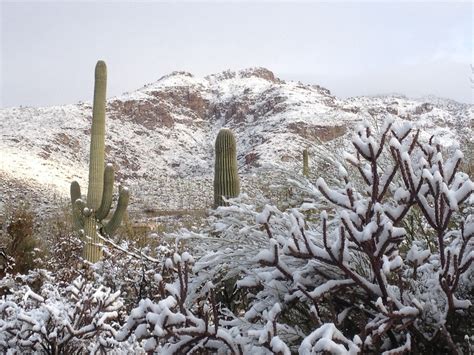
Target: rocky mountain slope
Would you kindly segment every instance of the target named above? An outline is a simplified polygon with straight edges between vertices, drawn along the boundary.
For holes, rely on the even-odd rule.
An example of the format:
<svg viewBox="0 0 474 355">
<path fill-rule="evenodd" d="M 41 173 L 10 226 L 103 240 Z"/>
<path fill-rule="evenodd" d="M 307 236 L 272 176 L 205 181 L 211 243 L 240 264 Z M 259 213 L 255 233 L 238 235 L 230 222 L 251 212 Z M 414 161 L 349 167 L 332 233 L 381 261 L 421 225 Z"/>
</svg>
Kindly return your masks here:
<svg viewBox="0 0 474 355">
<path fill-rule="evenodd" d="M 174 72 L 133 92 L 109 99 L 107 105 L 107 134 L 106 141 L 108 160 L 117 166 L 120 180 L 131 186 L 142 203 L 167 208 L 206 206 L 212 194 L 213 146 L 217 131 L 223 127 L 231 128 L 237 135 L 239 166 L 243 175 L 252 173 L 255 168 L 269 163 L 290 169 L 299 169 L 302 149 L 350 135 L 354 126 L 366 119 L 378 124 L 387 116 L 412 121 L 424 128 L 426 135 L 437 134 L 442 144 L 448 147 L 459 141 L 472 144 L 472 133 L 474 118 L 474 106 L 432 97 L 412 100 L 402 96 L 359 97 L 341 100 L 331 95 L 330 91 L 319 86 L 280 80 L 270 71 L 263 68 L 252 68 L 236 72 L 230 71 L 199 78 L 185 72 Z M 10 189 L 13 183 L 67 196 L 70 182 L 75 178 L 86 187 L 90 121 L 92 113 L 91 103 L 82 103 L 42 108 L 21 107 L 0 109 L 0 174 L 3 190 Z M 175 197 L 178 191 L 181 201 Z"/>
</svg>

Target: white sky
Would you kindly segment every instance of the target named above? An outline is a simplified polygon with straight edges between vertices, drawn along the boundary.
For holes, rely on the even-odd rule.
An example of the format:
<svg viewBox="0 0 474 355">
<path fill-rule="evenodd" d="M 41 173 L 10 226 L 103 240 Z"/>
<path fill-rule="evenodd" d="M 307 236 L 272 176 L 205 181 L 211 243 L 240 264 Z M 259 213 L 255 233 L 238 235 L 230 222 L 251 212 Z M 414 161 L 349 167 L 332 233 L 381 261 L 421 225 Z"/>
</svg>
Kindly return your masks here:
<svg viewBox="0 0 474 355">
<path fill-rule="evenodd" d="M 473 2 L 331 2 L 227 2 L 116 2 L 71 1 L 55 2 L 9 2 L 0 0 L 1 41 L 0 60 L 0 107 L 20 106 L 45 106 L 92 100 L 93 71 L 96 60 L 102 59 L 107 62 L 109 74 L 109 97 L 132 91 L 174 70 L 185 70 L 197 75 L 205 75 L 228 69 L 239 69 L 252 66 L 265 66 L 281 78 L 323 85 L 340 97 L 398 92 L 413 96 L 433 94 L 472 104 L 471 71 L 470 65 L 473 61 Z"/>
</svg>

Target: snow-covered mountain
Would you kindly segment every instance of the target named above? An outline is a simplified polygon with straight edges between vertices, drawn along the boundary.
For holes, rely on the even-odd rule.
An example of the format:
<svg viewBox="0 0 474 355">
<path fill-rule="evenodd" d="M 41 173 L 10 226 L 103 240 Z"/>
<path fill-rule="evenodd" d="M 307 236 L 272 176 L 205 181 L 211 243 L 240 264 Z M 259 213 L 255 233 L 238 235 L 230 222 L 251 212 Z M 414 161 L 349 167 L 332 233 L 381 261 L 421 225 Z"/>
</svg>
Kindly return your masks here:
<svg viewBox="0 0 474 355">
<path fill-rule="evenodd" d="M 443 145 L 452 146 L 456 141 L 471 142 L 474 117 L 474 106 L 434 97 L 411 99 L 401 96 L 357 97 L 339 100 L 323 87 L 278 79 L 271 71 L 263 68 L 252 68 L 236 72 L 228 71 L 200 78 L 185 72 L 174 72 L 133 92 L 109 99 L 107 103 L 107 160 L 116 165 L 120 179 L 137 191 L 153 191 L 149 204 L 164 205 L 174 203 L 167 188 L 186 191 L 194 203 L 201 204 L 200 198 L 205 199 L 212 195 L 211 179 L 213 172 L 213 146 L 218 130 L 223 127 L 231 128 L 237 135 L 239 165 L 242 173 L 250 172 L 256 167 L 268 163 L 294 168 L 299 162 L 303 148 L 331 140 L 352 133 L 354 126 L 364 120 L 380 121 L 388 115 L 412 121 L 423 128 L 427 135 L 438 134 Z M 89 102 L 68 105 L 39 108 L 22 107 L 0 109 L 0 179 L 4 190 L 20 184 L 31 190 L 50 191 L 67 196 L 70 182 L 77 178 L 86 187 L 90 125 L 92 108 Z"/>
</svg>

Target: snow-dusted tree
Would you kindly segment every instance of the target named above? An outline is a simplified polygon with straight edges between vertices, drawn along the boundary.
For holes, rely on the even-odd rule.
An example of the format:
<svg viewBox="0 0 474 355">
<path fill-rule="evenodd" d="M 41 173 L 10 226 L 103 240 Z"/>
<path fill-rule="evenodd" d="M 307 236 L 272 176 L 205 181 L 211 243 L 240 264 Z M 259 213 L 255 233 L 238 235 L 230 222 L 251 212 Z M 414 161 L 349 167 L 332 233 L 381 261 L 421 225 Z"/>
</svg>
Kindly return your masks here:
<svg viewBox="0 0 474 355">
<path fill-rule="evenodd" d="M 54 279 L 50 279 L 42 285 L 40 290 L 36 293 L 30 287 L 25 286 L 0 301 L 0 348 L 2 353 L 15 354 L 34 353 L 57 354 L 86 353 L 104 353 L 113 349 L 125 351 L 133 349 L 126 343 L 120 344 L 115 339 L 117 325 L 114 320 L 118 317 L 118 312 L 122 306 L 118 291 L 114 293 L 102 286 L 95 287 L 80 277 L 73 281 L 71 285 L 64 289 L 58 288 Z"/>
</svg>

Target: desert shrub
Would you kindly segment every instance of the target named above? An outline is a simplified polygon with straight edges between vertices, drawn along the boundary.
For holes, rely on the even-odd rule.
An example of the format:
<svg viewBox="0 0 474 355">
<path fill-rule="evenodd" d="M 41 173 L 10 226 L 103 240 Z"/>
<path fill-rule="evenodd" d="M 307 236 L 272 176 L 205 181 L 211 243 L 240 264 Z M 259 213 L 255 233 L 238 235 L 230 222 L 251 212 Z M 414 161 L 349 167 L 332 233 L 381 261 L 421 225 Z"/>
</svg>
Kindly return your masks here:
<svg viewBox="0 0 474 355">
<path fill-rule="evenodd" d="M 171 354 L 187 354 L 196 352 L 200 354 L 243 354 L 244 345 L 237 329 L 220 324 L 222 314 L 216 301 L 214 291 L 214 287 L 211 282 L 207 282 L 200 291 L 201 296 L 197 300 L 189 297 L 190 277 L 192 265 L 194 261 L 189 253 L 185 252 L 181 254 L 176 253 L 165 261 L 163 272 L 156 275 L 155 281 L 159 286 L 158 300 L 154 302 L 149 299 L 143 299 L 138 306 L 131 313 L 125 325 L 117 336 L 118 340 L 127 340 L 132 334 L 139 340 L 145 340 L 144 349 L 150 353 Z"/>
<path fill-rule="evenodd" d="M 165 247 L 160 248 L 159 252 L 152 252 L 148 249 L 135 249 L 131 243 L 124 242 L 119 245 L 123 251 L 115 249 L 114 247 L 109 245 L 105 250 L 103 260 L 90 267 L 93 274 L 93 279 L 99 283 L 108 287 L 113 291 L 120 291 L 124 306 L 124 310 L 129 311 L 138 305 L 141 299 L 152 298 L 158 293 L 158 286 L 154 279 L 156 272 L 160 270 L 163 258 L 167 251 Z"/>
<path fill-rule="evenodd" d="M 51 222 L 49 232 L 47 236 L 48 253 L 43 263 L 45 268 L 54 272 L 56 276 L 56 281 L 67 283 L 84 274 L 84 267 L 85 263 L 82 256 L 84 241 L 72 227 L 71 215 L 67 214 L 62 218 L 56 218 Z"/>
<path fill-rule="evenodd" d="M 115 339 L 116 330 L 118 326 L 116 322 L 122 303 L 118 292 L 112 293 L 110 289 L 87 282 L 81 277 L 76 279 L 66 287 L 58 287 L 54 278 L 48 277 L 37 292 L 33 291 L 29 286 L 23 286 L 0 301 L 0 348 L 2 352 L 11 354 L 36 353 L 56 354 L 75 353 L 88 353 L 92 354 L 105 353 L 113 349 L 117 351 L 140 351 L 139 347 L 133 347 L 127 343 L 119 344 Z"/>
<path fill-rule="evenodd" d="M 37 266 L 35 261 L 40 255 L 39 243 L 34 234 L 35 220 L 36 216 L 28 204 L 24 202 L 21 202 L 16 205 L 7 206 L 5 213 L 5 220 L 3 224 L 3 230 L 1 236 L 0 243 L 2 251 L 2 256 L 0 261 L 5 274 L 6 271 L 13 273 L 25 273 Z"/>
<path fill-rule="evenodd" d="M 213 230 L 200 233 L 181 231 L 176 240 L 192 246 L 196 259 L 193 270 L 179 254 L 168 262 L 168 268 L 178 273 L 172 281 L 163 283 L 164 271 L 155 276 L 165 291 L 157 300 L 145 300 L 130 315 L 121 335 L 134 334 L 148 339 L 148 348 L 173 354 L 183 350 L 198 352 L 215 349 L 218 335 L 225 336 L 229 345 L 220 347 L 222 353 L 301 354 L 330 353 L 350 354 L 375 353 L 394 354 L 409 353 L 459 353 L 468 351 L 472 327 L 469 317 L 472 313 L 473 268 L 474 252 L 473 244 L 474 226 L 472 210 L 474 184 L 467 175 L 459 171 L 462 153 L 457 151 L 445 160 L 436 141 L 422 142 L 410 125 L 387 122 L 377 136 L 369 126 L 362 126 L 352 140 L 353 150 L 343 156 L 359 175 L 356 184 L 343 165 L 336 168 L 340 181 L 331 187 L 321 178 L 314 187 L 325 202 L 314 200 L 313 207 L 321 215 L 309 222 L 300 208 L 283 211 L 269 204 L 259 214 L 254 206 L 236 198 L 231 206 L 217 209 L 212 222 Z M 214 305 L 219 284 L 238 278 L 237 287 L 246 291 L 240 306 L 232 307 L 222 301 Z M 403 226 L 410 213 L 417 218 L 408 234 Z M 199 301 L 207 300 L 206 312 L 200 312 Z M 422 234 L 418 226 L 425 228 Z"/>
<path fill-rule="evenodd" d="M 346 162 L 336 161 L 329 179 L 292 179 L 304 198 L 302 206 L 283 210 L 242 195 L 214 211 L 200 230 L 180 230 L 167 237 L 173 241 L 159 247 L 147 247 L 134 240 L 113 241 L 103 238 L 105 259 L 93 265 L 85 264 L 83 275 L 67 285 L 43 273 L 38 286 L 29 286 L 35 277 L 25 275 L 26 285 L 14 285 L 13 291 L 0 302 L 0 346 L 10 346 L 23 352 L 36 351 L 40 345 L 70 351 L 143 351 L 164 354 L 314 354 L 333 353 L 338 354 L 469 353 L 472 340 L 472 307 L 474 283 L 474 253 L 473 182 L 461 170 L 462 153 L 454 150 L 447 159 L 436 140 L 423 141 L 410 124 L 387 121 L 377 132 L 365 124 L 353 136 L 351 150 L 341 155 Z M 81 330 L 84 325 L 61 328 L 57 315 L 61 314 L 67 323 L 75 311 L 74 302 L 89 315 L 90 336 Z M 112 307 L 96 311 L 104 303 Z M 14 280 L 9 276 L 1 282 Z M 57 339 L 72 339 L 66 343 Z"/>
</svg>

